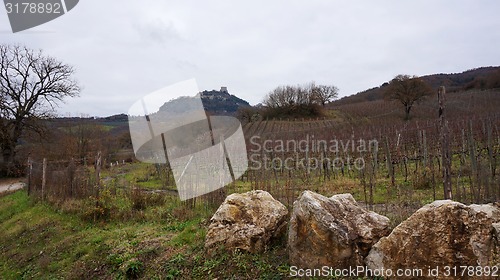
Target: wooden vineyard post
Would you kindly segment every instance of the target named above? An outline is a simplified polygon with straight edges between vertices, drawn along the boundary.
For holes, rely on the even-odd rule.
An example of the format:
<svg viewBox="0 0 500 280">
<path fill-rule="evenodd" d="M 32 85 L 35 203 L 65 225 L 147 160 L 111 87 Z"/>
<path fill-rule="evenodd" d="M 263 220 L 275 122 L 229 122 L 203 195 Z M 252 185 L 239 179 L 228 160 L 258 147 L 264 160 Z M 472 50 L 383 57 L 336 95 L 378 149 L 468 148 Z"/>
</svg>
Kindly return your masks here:
<svg viewBox="0 0 500 280">
<path fill-rule="evenodd" d="M 47 162 L 46 158 L 43 159 L 42 170 L 42 189 L 41 194 L 42 202 L 44 199 L 44 193 L 46 185 L 46 176 L 47 166 Z"/>
<path fill-rule="evenodd" d="M 431 171 L 431 179 L 433 194 L 433 200 L 436 200 L 436 182 L 435 178 L 434 163 L 434 157 L 431 155 L 429 158 L 429 167 Z"/>
<path fill-rule="evenodd" d="M 376 185 L 377 172 L 378 164 L 378 143 L 376 143 L 373 148 L 371 146 L 370 149 L 373 149 L 372 154 L 372 160 L 371 164 L 372 168 L 372 173 L 371 171 L 369 179 L 370 189 L 370 210 L 373 210 L 374 199 L 373 198 L 373 192 Z"/>
<path fill-rule="evenodd" d="M 32 177 L 32 162 L 31 158 L 28 158 L 28 168 L 27 189 L 28 195 L 31 195 Z"/>
<path fill-rule="evenodd" d="M 421 142 L 423 153 L 423 163 L 424 173 L 424 177 L 426 177 L 427 169 L 426 169 L 428 166 L 428 153 L 427 146 L 426 131 L 424 130 L 421 131 L 421 136 L 422 142 Z"/>
<path fill-rule="evenodd" d="M 327 149 L 326 145 L 323 145 L 322 154 L 322 165 L 324 181 L 325 182 L 328 180 L 326 179 L 330 180 L 330 164 L 326 162 L 328 161 Z"/>
<path fill-rule="evenodd" d="M 395 187 L 395 177 L 394 168 L 391 155 L 388 137 L 386 135 L 385 139 L 386 149 L 386 162 L 388 171 L 391 178 L 391 187 Z"/>
<path fill-rule="evenodd" d="M 475 202 L 479 203 L 480 195 L 480 187 L 478 163 L 476 158 L 475 149 L 476 151 L 476 146 L 473 134 L 473 127 L 472 120 L 469 120 L 468 142 L 469 144 L 469 154 L 471 162 L 471 167 L 472 175 L 470 180 L 471 184 L 471 192 L 473 199 L 472 201 Z"/>
<path fill-rule="evenodd" d="M 96 178 L 96 185 L 99 190 L 100 186 L 100 180 L 101 162 L 101 152 L 99 151 L 97 155 L 96 162 L 95 172 Z"/>
<path fill-rule="evenodd" d="M 99 198 L 100 180 L 101 160 L 101 152 L 99 151 L 96 158 L 95 167 L 95 173 L 96 181 L 95 185 L 96 191 L 95 205 L 96 209 L 99 209 L 100 205 L 99 204 Z M 96 214 L 96 211 L 94 211 L 94 223 L 97 219 Z"/>
<path fill-rule="evenodd" d="M 73 198 L 74 196 L 75 191 L 74 190 L 74 186 L 75 168 L 76 170 L 74 160 L 72 157 L 71 159 L 67 169 L 68 178 L 69 192 L 69 197 Z"/>
<path fill-rule="evenodd" d="M 491 197 L 495 199 L 496 197 L 496 193 L 494 185 L 495 173 L 496 165 L 495 158 L 493 155 L 492 133 L 492 129 L 491 122 L 487 122 L 486 126 L 487 132 L 487 141 L 488 159 L 490 170 L 490 179 L 487 185 L 488 192 L 487 197 L 487 199 Z"/>
<path fill-rule="evenodd" d="M 452 199 L 451 169 L 451 156 L 449 142 L 449 130 L 447 121 L 445 117 L 445 105 L 446 99 L 445 95 L 446 91 L 444 86 L 441 86 L 438 90 L 439 113 L 440 125 L 441 151 L 443 170 L 443 179 L 444 195 L 444 199 Z"/>
<path fill-rule="evenodd" d="M 359 170 L 360 174 L 360 178 L 361 184 L 363 187 L 364 200 L 366 207 L 370 207 L 369 202 L 368 204 L 367 187 L 365 173 L 366 172 L 366 168 L 363 168 Z M 360 152 L 360 158 L 365 158 L 363 157 L 363 153 L 361 150 Z"/>
<path fill-rule="evenodd" d="M 394 164 L 393 166 L 391 155 L 389 141 L 387 135 L 385 138 L 386 162 L 388 171 L 388 176 L 390 176 L 391 180 L 391 186 L 387 188 L 387 199 L 389 202 L 390 195 L 391 197 L 391 193 L 395 188 L 395 177 Z M 397 196 L 399 202 L 400 197 L 399 188 L 397 188 Z"/>
<path fill-rule="evenodd" d="M 465 131 L 464 129 L 461 130 L 462 136 L 462 147 L 460 161 L 460 166 L 459 177 L 457 181 L 457 185 L 459 181 L 460 183 L 460 177 L 464 170 L 466 161 L 467 146 L 467 142 L 466 138 Z M 467 197 L 467 193 L 465 188 L 465 184 L 462 183 L 462 189 L 461 194 L 459 191 L 460 198 L 464 201 L 465 201 Z M 471 187 L 472 189 L 472 185 L 471 183 Z M 464 176 L 465 178 L 465 173 Z M 469 177 L 470 179 L 470 174 Z"/>
</svg>

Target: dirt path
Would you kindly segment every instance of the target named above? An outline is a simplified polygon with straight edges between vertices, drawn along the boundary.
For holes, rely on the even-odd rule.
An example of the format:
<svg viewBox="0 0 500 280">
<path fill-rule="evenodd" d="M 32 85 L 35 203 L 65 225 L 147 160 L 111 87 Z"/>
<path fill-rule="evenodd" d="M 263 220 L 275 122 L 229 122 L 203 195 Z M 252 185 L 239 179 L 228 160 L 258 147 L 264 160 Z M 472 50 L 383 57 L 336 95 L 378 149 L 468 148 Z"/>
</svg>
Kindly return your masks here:
<svg viewBox="0 0 500 280">
<path fill-rule="evenodd" d="M 17 190 L 23 188 L 25 185 L 22 181 L 21 179 L 0 179 L 0 193 L 4 192 Z"/>
</svg>

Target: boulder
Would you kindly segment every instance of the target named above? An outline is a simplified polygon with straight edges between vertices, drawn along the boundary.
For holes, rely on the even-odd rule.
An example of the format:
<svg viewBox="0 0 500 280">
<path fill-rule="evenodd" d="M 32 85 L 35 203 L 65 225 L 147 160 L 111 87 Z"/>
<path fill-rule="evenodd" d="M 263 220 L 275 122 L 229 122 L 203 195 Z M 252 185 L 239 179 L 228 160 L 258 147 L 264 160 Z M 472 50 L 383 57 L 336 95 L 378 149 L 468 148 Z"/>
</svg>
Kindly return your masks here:
<svg viewBox="0 0 500 280">
<path fill-rule="evenodd" d="M 492 224 L 493 232 L 493 242 L 495 247 L 493 251 L 493 253 L 492 262 L 500 265 L 500 223 L 494 223 Z"/>
<path fill-rule="evenodd" d="M 218 209 L 211 219 L 205 242 L 205 248 L 209 251 L 223 246 L 227 250 L 239 249 L 254 253 L 264 251 L 271 240 L 280 236 L 285 232 L 286 228 L 288 210 L 283 204 L 276 200 L 266 191 L 257 190 L 239 194 L 232 194 L 228 196 Z"/>
<path fill-rule="evenodd" d="M 382 237 L 390 233 L 389 219 L 372 211 L 368 211 L 358 205 L 351 194 L 343 194 L 335 195 L 329 198 L 310 191 L 304 191 L 294 204 L 289 227 L 288 247 L 290 264 L 303 268 L 320 268 L 324 266 L 329 266 L 335 268 L 347 268 L 351 266 L 363 265 L 363 259 L 368 253 L 372 245 Z"/>
<path fill-rule="evenodd" d="M 493 228 L 492 223 L 500 220 L 500 209 L 493 204 L 467 206 L 461 203 L 448 200 L 434 202 L 423 207 L 395 228 L 389 236 L 382 238 L 372 248 L 365 261 L 368 268 L 373 269 L 390 269 L 394 272 L 398 269 L 422 269 L 425 273 L 430 268 L 439 267 L 440 276 L 434 279 L 461 279 L 459 275 L 455 277 L 444 277 L 445 267 L 457 267 L 460 273 L 460 266 L 487 266 L 492 265 L 493 239 Z M 417 279 L 422 277 L 413 276 L 406 279 Z"/>
<path fill-rule="evenodd" d="M 500 241 L 500 223 L 493 223 L 492 225 L 494 237 L 497 242 Z"/>
</svg>

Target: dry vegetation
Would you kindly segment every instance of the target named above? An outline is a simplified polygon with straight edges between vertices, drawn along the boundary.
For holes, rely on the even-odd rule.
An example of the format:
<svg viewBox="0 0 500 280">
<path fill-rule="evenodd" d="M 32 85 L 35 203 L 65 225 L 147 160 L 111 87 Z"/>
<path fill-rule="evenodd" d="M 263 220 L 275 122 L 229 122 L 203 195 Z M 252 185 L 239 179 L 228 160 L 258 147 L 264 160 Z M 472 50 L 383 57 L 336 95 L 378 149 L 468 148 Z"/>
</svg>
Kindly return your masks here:
<svg viewBox="0 0 500 280">
<path fill-rule="evenodd" d="M 30 162 L 26 166 L 29 189 L 0 198 L 0 209 L 0 278 L 145 278 L 168 279 L 243 278 L 280 279 L 287 275 L 289 269 L 283 239 L 264 254 L 257 255 L 238 252 L 221 252 L 208 256 L 203 249 L 204 236 L 209 219 L 227 193 L 261 189 L 266 190 L 289 207 L 302 190 L 309 189 L 327 196 L 350 191 L 361 204 L 390 217 L 394 226 L 422 205 L 443 197 L 442 182 L 442 165 L 438 125 L 436 98 L 429 98 L 414 106 L 411 120 L 404 121 L 404 113 L 399 104 L 381 100 L 330 106 L 323 117 L 314 119 L 267 120 L 260 118 L 247 120 L 243 127 L 250 156 L 259 154 L 260 159 L 267 158 L 267 168 L 251 169 L 241 178 L 223 190 L 185 202 L 178 201 L 172 174 L 168 165 L 152 165 L 131 161 L 130 141 L 123 133 L 123 124 L 88 119 L 83 121 L 67 120 L 50 123 L 53 132 L 44 139 L 33 138 L 20 147 L 20 155 L 30 155 Z M 500 197 L 497 159 L 500 152 L 499 114 L 500 90 L 472 91 L 449 93 L 447 105 L 449 125 L 451 129 L 452 165 L 452 182 L 454 199 L 468 203 L 498 201 Z M 378 150 L 360 151 L 350 149 L 335 151 L 317 146 L 316 150 L 302 151 L 278 150 L 279 140 L 300 142 L 307 139 L 310 146 L 314 140 L 335 140 L 345 143 L 354 140 L 377 140 Z M 292 163 L 301 160 L 311 165 L 294 167 L 290 171 L 276 164 L 292 156 Z M 268 150 L 254 151 L 255 145 L 250 139 L 254 136 L 261 137 L 253 142 L 263 144 L 263 140 L 272 140 Z M 343 160 L 330 168 L 314 162 L 314 158 Z M 42 193 L 43 158 L 47 158 L 45 186 Z M 354 168 L 357 157 L 363 159 L 366 169 Z"/>
</svg>

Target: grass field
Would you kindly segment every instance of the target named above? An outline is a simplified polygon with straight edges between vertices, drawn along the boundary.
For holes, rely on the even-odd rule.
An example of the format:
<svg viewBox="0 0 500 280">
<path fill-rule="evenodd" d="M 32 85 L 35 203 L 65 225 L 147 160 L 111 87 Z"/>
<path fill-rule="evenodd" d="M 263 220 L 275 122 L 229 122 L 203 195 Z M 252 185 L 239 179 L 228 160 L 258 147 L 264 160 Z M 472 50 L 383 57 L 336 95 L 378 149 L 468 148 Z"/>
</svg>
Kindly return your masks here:
<svg viewBox="0 0 500 280">
<path fill-rule="evenodd" d="M 74 177 L 86 190 L 83 194 L 66 194 L 75 186 L 67 183 L 68 165 L 59 164 L 50 169 L 43 202 L 38 188 L 29 197 L 25 190 L 4 194 L 0 199 L 0 279 L 278 279 L 286 278 L 290 270 L 286 249 L 286 238 L 278 241 L 262 254 L 220 251 L 209 255 L 204 251 L 204 240 L 210 219 L 223 197 L 214 199 L 198 198 L 191 204 L 180 202 L 172 175 L 165 166 L 119 160 L 109 156 L 98 177 L 93 154 L 78 167 L 83 175 Z M 380 148 L 376 154 L 351 152 L 329 153 L 330 157 L 364 157 L 369 168 L 362 170 L 350 170 L 349 160 L 345 168 L 327 173 L 319 168 L 310 172 L 302 167 L 292 171 L 269 169 L 249 171 L 240 179 L 226 187 L 224 195 L 258 189 L 266 190 L 291 209 L 293 202 L 303 190 L 311 190 L 326 196 L 342 193 L 351 193 L 360 204 L 390 218 L 393 228 L 421 206 L 443 197 L 442 166 L 439 137 L 433 104 L 426 100 L 413 111 L 414 119 L 407 123 L 402 122 L 398 104 L 375 101 L 337 106 L 329 111 L 325 119 L 309 120 L 261 120 L 244 124 L 245 136 L 260 135 L 262 139 L 299 141 L 311 135 L 319 139 L 378 139 Z M 484 203 L 496 199 L 500 193 L 497 160 L 500 146 L 499 115 L 478 114 L 475 118 L 455 119 L 450 125 L 452 129 L 451 181 L 455 200 L 467 203 Z M 487 93 L 489 98 L 472 93 L 458 95 L 450 104 L 456 118 L 466 109 L 475 110 L 474 103 L 489 112 L 496 112 L 500 94 L 496 91 Z M 265 156 L 284 159 L 293 153 L 268 152 Z M 301 158 L 319 157 L 319 153 L 301 154 Z M 110 131 L 111 125 L 105 124 L 101 130 Z M 40 186 L 41 177 L 36 180 Z"/>
<path fill-rule="evenodd" d="M 128 217 L 119 217 L 114 215 L 96 222 L 89 220 L 81 210 L 82 206 L 75 202 L 56 207 L 44 202 L 36 202 L 30 199 L 25 191 L 19 191 L 0 198 L 0 279 L 93 279 L 97 278 L 114 279 L 205 279 L 209 278 L 232 279 L 279 279 L 288 274 L 286 255 L 283 244 L 278 244 L 263 254 L 251 254 L 239 252 L 229 253 L 223 251 L 209 256 L 203 252 L 204 237 L 213 209 L 199 208 L 190 209 L 177 205 L 164 196 L 163 201 L 157 205 L 143 210 L 130 211 Z"/>
<path fill-rule="evenodd" d="M 180 202 L 174 192 L 158 193 L 133 191 L 138 187 L 144 190 L 169 189 L 156 174 L 153 165 L 134 162 L 103 171 L 102 188 L 98 197 L 60 200 L 49 195 L 44 202 L 35 196 L 29 197 L 24 190 L 5 195 L 0 200 L 0 279 L 86 279 L 90 278 L 121 279 L 214 279 L 281 279 L 290 274 L 285 239 L 278 241 L 267 251 L 261 254 L 252 254 L 241 252 L 225 252 L 223 248 L 217 253 L 209 255 L 204 250 L 204 239 L 210 218 L 218 206 L 199 202 L 193 207 Z M 412 185 L 399 175 L 396 182 L 400 189 L 388 189 L 390 178 L 380 178 L 375 186 L 373 196 L 377 211 L 390 217 L 393 227 L 412 213 L 407 209 L 414 209 L 432 200 L 432 189 L 413 190 Z M 364 192 L 357 175 L 340 177 L 334 180 L 302 182 L 304 187 L 328 196 L 339 193 L 351 192 L 359 202 L 364 201 Z M 238 181 L 226 188 L 227 193 L 244 192 L 252 189 L 252 182 Z M 409 207 L 401 208 L 402 202 Z M 285 182 L 278 182 L 282 187 Z"/>
</svg>

